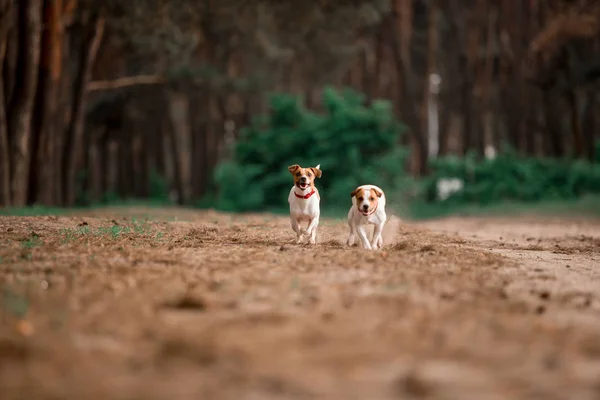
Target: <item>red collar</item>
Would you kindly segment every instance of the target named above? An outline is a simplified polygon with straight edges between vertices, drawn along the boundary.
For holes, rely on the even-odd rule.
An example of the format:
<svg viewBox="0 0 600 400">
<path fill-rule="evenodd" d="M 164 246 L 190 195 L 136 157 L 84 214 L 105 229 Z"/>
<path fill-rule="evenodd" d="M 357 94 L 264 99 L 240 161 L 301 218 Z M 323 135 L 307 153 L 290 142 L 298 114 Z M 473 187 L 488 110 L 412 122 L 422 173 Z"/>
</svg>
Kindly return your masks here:
<svg viewBox="0 0 600 400">
<path fill-rule="evenodd" d="M 314 188 L 311 192 L 305 195 L 300 195 L 298 194 L 294 191 L 295 196 L 302 199 L 307 199 L 311 197 L 315 192 L 315 190 Z"/>
</svg>

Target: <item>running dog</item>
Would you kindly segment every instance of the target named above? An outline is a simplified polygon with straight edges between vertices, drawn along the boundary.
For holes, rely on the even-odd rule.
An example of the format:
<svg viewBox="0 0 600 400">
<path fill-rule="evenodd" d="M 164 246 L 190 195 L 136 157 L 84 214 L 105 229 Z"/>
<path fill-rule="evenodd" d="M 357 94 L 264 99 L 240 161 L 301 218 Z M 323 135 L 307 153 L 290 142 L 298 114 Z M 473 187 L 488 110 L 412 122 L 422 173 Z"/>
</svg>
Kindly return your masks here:
<svg viewBox="0 0 600 400">
<path fill-rule="evenodd" d="M 320 211 L 320 196 L 318 191 L 314 184 L 314 179 L 322 177 L 322 172 L 319 164 L 315 167 L 303 168 L 296 164 L 288 167 L 289 172 L 293 175 L 294 184 L 290 191 L 288 199 L 290 207 L 290 215 L 292 228 L 297 235 L 297 243 L 302 243 L 305 234 L 309 236 L 309 244 L 316 244 L 316 234 L 319 221 Z M 308 226 L 306 230 L 300 228 L 300 223 L 307 220 Z"/>
<path fill-rule="evenodd" d="M 347 240 L 347 245 L 352 246 L 355 241 L 355 235 L 358 234 L 364 249 L 377 249 L 383 247 L 382 231 L 387 219 L 385 210 L 386 200 L 383 190 L 376 186 L 372 185 L 363 185 L 358 187 L 351 192 L 352 205 L 348 213 L 348 223 L 350 230 L 349 236 Z M 375 225 L 372 237 L 369 242 L 365 228 L 368 224 Z"/>
</svg>

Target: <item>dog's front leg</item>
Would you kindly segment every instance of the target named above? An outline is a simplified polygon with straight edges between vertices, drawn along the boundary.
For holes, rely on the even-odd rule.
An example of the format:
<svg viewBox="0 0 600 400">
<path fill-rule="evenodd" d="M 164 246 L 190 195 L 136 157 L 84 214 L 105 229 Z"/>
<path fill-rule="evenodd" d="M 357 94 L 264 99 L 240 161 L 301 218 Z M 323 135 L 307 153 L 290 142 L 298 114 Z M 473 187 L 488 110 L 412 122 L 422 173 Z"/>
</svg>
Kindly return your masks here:
<svg viewBox="0 0 600 400">
<path fill-rule="evenodd" d="M 348 224 L 350 231 L 346 244 L 346 245 L 351 246 L 353 246 L 355 242 L 355 226 L 352 219 L 348 219 Z"/>
<path fill-rule="evenodd" d="M 381 248 L 383 243 L 381 235 L 382 235 L 382 232 L 384 224 L 382 223 L 380 224 L 375 226 L 372 238 L 371 245 L 373 249 Z"/>
<path fill-rule="evenodd" d="M 301 229 L 298 221 L 295 217 L 291 216 L 291 224 L 292 228 L 297 235 L 297 243 L 301 243 L 301 242 L 303 239 L 303 233 L 302 229 Z"/>
<path fill-rule="evenodd" d="M 366 249 L 372 249 L 371 245 L 368 239 L 367 235 L 365 231 L 365 225 L 357 225 L 356 230 L 360 239 L 362 243 L 362 247 Z"/>
<path fill-rule="evenodd" d="M 311 220 L 307 229 L 307 234 L 311 235 L 310 236 L 309 241 L 310 244 L 315 244 L 316 242 L 316 233 L 319 221 L 319 217 L 317 216 Z"/>
</svg>

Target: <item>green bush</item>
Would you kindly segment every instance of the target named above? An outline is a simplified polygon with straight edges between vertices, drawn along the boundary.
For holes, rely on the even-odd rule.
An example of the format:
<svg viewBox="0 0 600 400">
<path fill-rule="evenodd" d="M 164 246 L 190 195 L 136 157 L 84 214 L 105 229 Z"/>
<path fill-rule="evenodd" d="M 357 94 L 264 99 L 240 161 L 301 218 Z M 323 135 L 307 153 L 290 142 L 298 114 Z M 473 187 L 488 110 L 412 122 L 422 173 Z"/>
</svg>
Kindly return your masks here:
<svg viewBox="0 0 600 400">
<path fill-rule="evenodd" d="M 397 143 L 405 127 L 394 119 L 392 107 L 387 101 L 377 100 L 370 107 L 364 106 L 364 96 L 348 90 L 341 93 L 326 88 L 323 94 L 324 114 L 316 113 L 306 109 L 300 98 L 285 94 L 271 96 L 271 115 L 257 118 L 241 132 L 240 138 L 234 149 L 232 159 L 220 163 L 216 168 L 214 177 L 218 190 L 215 203 L 219 209 L 230 211 L 243 211 L 273 209 L 287 207 L 287 198 L 293 183 L 287 167 L 296 163 L 306 167 L 321 165 L 322 177 L 315 182 L 320 190 L 322 202 L 331 208 L 347 207 L 349 203 L 349 193 L 358 185 L 368 183 L 379 185 L 391 193 L 400 188 L 406 178 L 403 167 L 408 152 Z"/>
<path fill-rule="evenodd" d="M 150 200 L 154 202 L 167 204 L 170 203 L 169 190 L 169 186 L 167 180 L 154 169 L 152 169 L 150 173 L 149 180 L 149 194 Z"/>
<path fill-rule="evenodd" d="M 423 197 L 431 202 L 489 204 L 509 200 L 513 201 L 532 202 L 547 200 L 574 199 L 587 194 L 600 194 L 600 164 L 574 160 L 523 157 L 511 150 L 506 150 L 493 159 L 478 160 L 473 153 L 462 158 L 449 156 L 437 159 L 431 163 L 432 172 L 428 178 L 423 181 Z M 436 184 L 441 178 L 460 178 L 464 183 L 463 188 L 444 200 L 438 198 Z"/>
</svg>

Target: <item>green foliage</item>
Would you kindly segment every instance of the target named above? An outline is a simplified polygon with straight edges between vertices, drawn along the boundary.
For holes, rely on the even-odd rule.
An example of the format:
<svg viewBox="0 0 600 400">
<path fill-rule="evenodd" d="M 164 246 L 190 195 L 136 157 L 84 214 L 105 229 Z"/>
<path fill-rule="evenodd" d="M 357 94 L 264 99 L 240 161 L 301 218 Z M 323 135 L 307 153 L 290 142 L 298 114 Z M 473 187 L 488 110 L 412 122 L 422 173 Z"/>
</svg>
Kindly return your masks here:
<svg viewBox="0 0 600 400">
<path fill-rule="evenodd" d="M 162 203 L 167 204 L 170 202 L 169 193 L 169 187 L 168 183 L 164 177 L 160 175 L 157 171 L 153 169 L 150 174 L 149 196 L 151 200 L 158 203 Z"/>
<path fill-rule="evenodd" d="M 218 188 L 216 206 L 226 211 L 245 211 L 287 207 L 287 199 L 292 183 L 292 177 L 287 169 L 288 165 L 299 164 L 304 167 L 313 167 L 320 164 L 324 175 L 315 182 L 321 190 L 322 203 L 327 204 L 329 208 L 346 207 L 349 202 L 349 193 L 358 185 L 368 183 L 379 185 L 390 193 L 400 189 L 406 178 L 402 168 L 408 152 L 397 144 L 405 127 L 394 119 L 391 105 L 387 101 L 377 100 L 369 106 L 364 106 L 364 96 L 349 90 L 340 93 L 328 87 L 323 94 L 324 115 L 306 109 L 299 98 L 284 94 L 273 95 L 271 99 L 271 115 L 257 118 L 242 132 L 240 140 L 235 146 L 233 159 L 222 162 L 217 166 L 214 177 Z"/>
<path fill-rule="evenodd" d="M 461 158 L 451 156 L 438 159 L 432 162 L 432 174 L 423 181 L 423 197 L 431 202 L 462 204 L 468 203 L 485 205 L 495 203 L 509 201 L 532 202 L 575 199 L 587 194 L 600 194 L 600 164 L 579 160 L 556 159 L 524 157 L 511 150 L 506 150 L 494 159 L 478 160 L 473 153 Z M 436 186 L 438 181 L 443 178 L 458 178 L 464 181 L 464 188 L 443 201 L 438 198 Z"/>
</svg>

